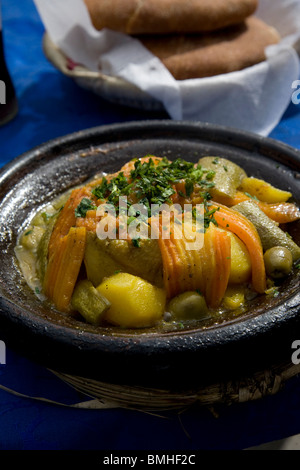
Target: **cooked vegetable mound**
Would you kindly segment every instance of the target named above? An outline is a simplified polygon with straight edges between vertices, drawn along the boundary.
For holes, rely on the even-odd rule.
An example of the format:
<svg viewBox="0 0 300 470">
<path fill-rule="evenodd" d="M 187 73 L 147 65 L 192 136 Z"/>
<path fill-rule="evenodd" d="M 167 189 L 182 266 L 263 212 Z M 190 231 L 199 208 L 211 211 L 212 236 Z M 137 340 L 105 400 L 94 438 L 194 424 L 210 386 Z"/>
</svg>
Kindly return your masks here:
<svg viewBox="0 0 300 470">
<path fill-rule="evenodd" d="M 286 225 L 299 219 L 300 213 L 289 192 L 275 187 L 260 179 L 249 176 L 240 166 L 224 158 L 213 156 L 202 157 L 196 164 L 178 158 L 174 161 L 149 155 L 128 161 L 117 173 L 99 176 L 83 186 L 75 188 L 40 211 L 20 237 L 16 253 L 27 282 L 41 298 L 58 310 L 93 325 L 127 328 L 147 328 L 163 323 L 183 324 L 190 321 L 204 324 L 207 319 L 222 319 L 229 311 L 239 316 L 253 297 L 277 294 L 282 279 L 290 275 L 299 266 L 300 248 L 286 231 Z"/>
</svg>

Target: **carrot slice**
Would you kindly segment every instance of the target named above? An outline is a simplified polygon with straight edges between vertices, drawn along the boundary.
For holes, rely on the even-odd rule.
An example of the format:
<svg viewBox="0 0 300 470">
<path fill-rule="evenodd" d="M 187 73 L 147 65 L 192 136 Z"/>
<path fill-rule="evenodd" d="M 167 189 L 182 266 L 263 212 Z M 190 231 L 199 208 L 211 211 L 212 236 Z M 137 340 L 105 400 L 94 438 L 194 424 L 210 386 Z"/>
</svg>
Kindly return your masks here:
<svg viewBox="0 0 300 470">
<path fill-rule="evenodd" d="M 88 231 L 92 232 L 96 232 L 97 226 L 98 221 L 99 223 L 99 219 L 97 216 L 97 211 L 95 210 L 88 210 L 85 218 L 78 218 L 76 221 L 76 226 L 79 227 L 85 227 Z"/>
<path fill-rule="evenodd" d="M 75 210 L 78 205 L 83 197 L 89 197 L 90 193 L 86 187 L 78 188 L 73 190 L 69 198 L 62 209 L 54 226 L 50 239 L 49 244 L 48 251 L 49 259 L 52 255 L 56 245 L 60 239 L 67 235 L 71 227 L 76 225 L 76 221 Z"/>
<path fill-rule="evenodd" d="M 217 209 L 214 215 L 216 221 L 218 225 L 236 234 L 245 244 L 248 249 L 250 255 L 252 266 L 252 283 L 254 290 L 260 293 L 264 293 L 266 288 L 266 277 L 262 246 L 260 238 L 254 225 L 246 217 L 234 210 L 222 205 L 218 205 L 213 203 L 211 209 Z"/>
<path fill-rule="evenodd" d="M 45 292 L 54 303 L 57 308 L 62 311 L 68 311 L 69 309 L 71 298 L 78 276 L 84 256 L 86 241 L 86 231 L 85 227 L 71 227 L 68 234 L 62 238 L 56 247 L 57 248 L 50 258 L 45 278 Z"/>
<path fill-rule="evenodd" d="M 56 243 L 56 248 L 49 259 L 45 275 L 44 282 L 44 290 L 46 295 L 49 299 L 53 299 L 54 288 L 57 277 L 58 272 L 60 268 L 62 259 L 66 245 L 67 239 L 67 235 L 61 239 Z"/>
<path fill-rule="evenodd" d="M 220 304 L 225 294 L 228 285 L 230 273 L 231 261 L 231 242 L 230 238 L 226 232 L 222 232 L 215 229 L 212 231 L 213 235 L 213 247 L 215 262 L 215 268 L 212 272 L 212 281 L 210 284 L 210 290 L 208 291 L 206 296 L 208 301 L 209 306 L 213 308 L 217 308 Z"/>
<path fill-rule="evenodd" d="M 278 203 L 270 204 L 261 202 L 257 204 L 263 212 L 272 220 L 281 224 L 289 223 L 300 219 L 300 211 L 295 204 L 286 202 L 282 203 Z"/>
<path fill-rule="evenodd" d="M 62 311 L 68 311 L 72 295 L 84 257 L 86 241 L 86 229 L 83 227 L 76 228 L 72 227 L 69 232 L 63 256 L 61 260 L 59 271 L 58 271 L 53 294 L 53 300 L 57 308 Z"/>
<path fill-rule="evenodd" d="M 281 224 L 288 223 L 295 221 L 300 219 L 300 211 L 298 207 L 293 203 L 289 202 L 273 203 L 268 203 L 257 200 L 249 196 L 241 191 L 237 191 L 234 198 L 225 198 L 218 197 L 215 202 L 231 207 L 241 202 L 249 200 L 255 202 L 266 215 L 273 220 Z"/>
<path fill-rule="evenodd" d="M 229 281 L 230 267 L 231 240 L 227 233 L 216 229 L 217 228 L 211 225 L 204 235 L 204 243 L 202 248 L 198 249 L 189 249 L 187 241 L 183 233 L 179 234 L 180 228 L 174 224 L 174 229 L 172 229 L 170 239 L 164 239 L 160 236 L 158 240 L 162 256 L 164 279 L 164 283 L 168 298 L 171 298 L 183 292 L 193 290 L 199 290 L 204 296 L 208 305 L 213 308 L 217 308 L 220 304 L 224 295 Z"/>
</svg>

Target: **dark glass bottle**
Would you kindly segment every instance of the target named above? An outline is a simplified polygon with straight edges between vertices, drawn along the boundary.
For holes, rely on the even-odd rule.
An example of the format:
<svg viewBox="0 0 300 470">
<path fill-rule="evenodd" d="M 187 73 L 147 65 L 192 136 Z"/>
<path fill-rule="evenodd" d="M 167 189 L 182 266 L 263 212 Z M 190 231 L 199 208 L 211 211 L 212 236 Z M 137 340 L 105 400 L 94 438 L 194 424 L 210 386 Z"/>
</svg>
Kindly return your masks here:
<svg viewBox="0 0 300 470">
<path fill-rule="evenodd" d="M 2 29 L 1 6 L 1 1 L 0 4 L 0 125 L 4 124 L 11 120 L 16 114 L 18 110 L 18 105 L 14 87 L 6 64 L 3 42 Z"/>
</svg>

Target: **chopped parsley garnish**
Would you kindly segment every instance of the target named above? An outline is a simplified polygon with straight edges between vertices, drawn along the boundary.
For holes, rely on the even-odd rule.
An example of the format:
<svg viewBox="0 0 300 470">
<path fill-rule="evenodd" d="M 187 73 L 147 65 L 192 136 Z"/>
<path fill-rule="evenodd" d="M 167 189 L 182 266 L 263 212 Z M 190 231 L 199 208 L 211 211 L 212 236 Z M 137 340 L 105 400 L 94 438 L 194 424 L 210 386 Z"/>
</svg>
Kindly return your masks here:
<svg viewBox="0 0 300 470">
<path fill-rule="evenodd" d="M 136 238 L 132 239 L 132 242 L 133 246 L 139 248 L 140 246 L 140 239 Z"/>
<path fill-rule="evenodd" d="M 145 162 L 138 160 L 135 161 L 134 168 L 127 179 L 122 171 L 109 181 L 105 178 L 103 178 L 100 185 L 93 189 L 92 193 L 98 199 L 105 199 L 113 204 L 117 210 L 118 208 L 119 197 L 126 196 L 135 195 L 136 203 L 141 203 L 150 209 L 152 203 L 160 205 L 171 202 L 171 196 L 177 192 L 173 186 L 181 180 L 185 181 L 185 195 L 181 190 L 180 195 L 188 198 L 193 193 L 196 182 L 199 186 L 211 187 L 215 184 L 211 181 L 214 175 L 213 171 L 204 169 L 199 165 L 195 165 L 180 158 L 171 162 L 165 157 L 155 163 L 155 159 L 151 158 Z"/>
<path fill-rule="evenodd" d="M 215 208 L 209 211 L 206 211 L 204 217 L 204 228 L 206 229 L 208 228 L 210 223 L 212 222 L 213 224 L 217 226 L 218 225 L 214 217 L 214 213 L 219 210 L 219 208 Z"/>
<path fill-rule="evenodd" d="M 86 214 L 88 210 L 98 209 L 97 208 L 94 204 L 93 204 L 91 200 L 87 198 L 83 198 L 75 210 L 75 216 L 78 217 L 86 217 Z"/>
<path fill-rule="evenodd" d="M 192 195 L 194 188 L 194 184 L 192 180 L 191 179 L 187 179 L 185 182 L 185 189 L 187 197 L 190 197 Z"/>
<path fill-rule="evenodd" d="M 127 197 L 127 212 L 133 204 L 141 204 L 148 210 L 148 217 L 151 217 L 151 205 L 155 205 L 172 204 L 172 197 L 176 192 L 176 184 L 180 182 L 184 183 L 184 190 L 177 190 L 180 197 L 189 198 L 195 191 L 203 196 L 207 222 L 212 220 L 214 211 L 210 211 L 207 206 L 210 196 L 208 189 L 214 187 L 213 179 L 215 172 L 211 170 L 204 169 L 201 165 L 186 161 L 180 158 L 170 162 L 166 157 L 156 160 L 154 156 L 146 161 L 142 161 L 137 158 L 134 162 L 134 166 L 129 175 L 125 175 L 122 171 L 110 179 L 103 177 L 100 184 L 92 190 L 92 194 L 96 199 L 105 201 L 112 204 L 118 215 L 120 198 Z M 76 209 L 75 214 L 78 217 L 85 217 L 87 211 L 94 208 L 93 202 L 86 198 L 84 198 Z M 139 214 L 131 214 L 130 221 Z"/>
<path fill-rule="evenodd" d="M 248 197 L 256 201 L 259 201 L 257 197 L 255 195 L 251 195 L 251 194 L 247 192 L 243 193 Z"/>
</svg>

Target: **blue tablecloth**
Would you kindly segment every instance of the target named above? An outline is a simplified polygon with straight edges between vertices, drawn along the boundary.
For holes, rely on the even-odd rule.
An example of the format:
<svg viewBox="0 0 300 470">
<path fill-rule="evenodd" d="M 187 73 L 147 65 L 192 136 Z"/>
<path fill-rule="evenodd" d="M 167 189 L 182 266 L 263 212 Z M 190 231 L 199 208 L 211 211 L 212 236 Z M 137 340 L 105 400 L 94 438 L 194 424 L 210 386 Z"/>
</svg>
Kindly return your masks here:
<svg viewBox="0 0 300 470">
<path fill-rule="evenodd" d="M 98 410 L 81 410 L 52 404 L 15 395 L 0 388 L 0 450 L 62 450 L 66 449 L 77 450 L 202 450 L 241 449 L 300 433 L 300 377 L 295 377 L 287 383 L 284 389 L 276 395 L 253 402 L 216 408 L 218 416 L 209 409 L 192 407 L 180 414 L 173 412 L 157 415 L 120 409 Z M 2 0 L 4 37 L 7 61 L 16 90 L 19 104 L 19 113 L 15 119 L 0 129 L 0 165 L 4 164 L 20 154 L 50 139 L 94 126 L 129 121 L 168 117 L 162 113 L 152 113 L 130 109 L 109 103 L 82 89 L 58 72 L 46 59 L 42 51 L 43 26 L 31 0 Z M 0 385 L 23 394 L 71 404 L 83 400 L 80 394 L 62 382 L 49 371 L 7 349 L 6 364 L 0 365 Z M 300 149 L 300 107 L 291 103 L 278 126 L 270 136 Z"/>
</svg>

